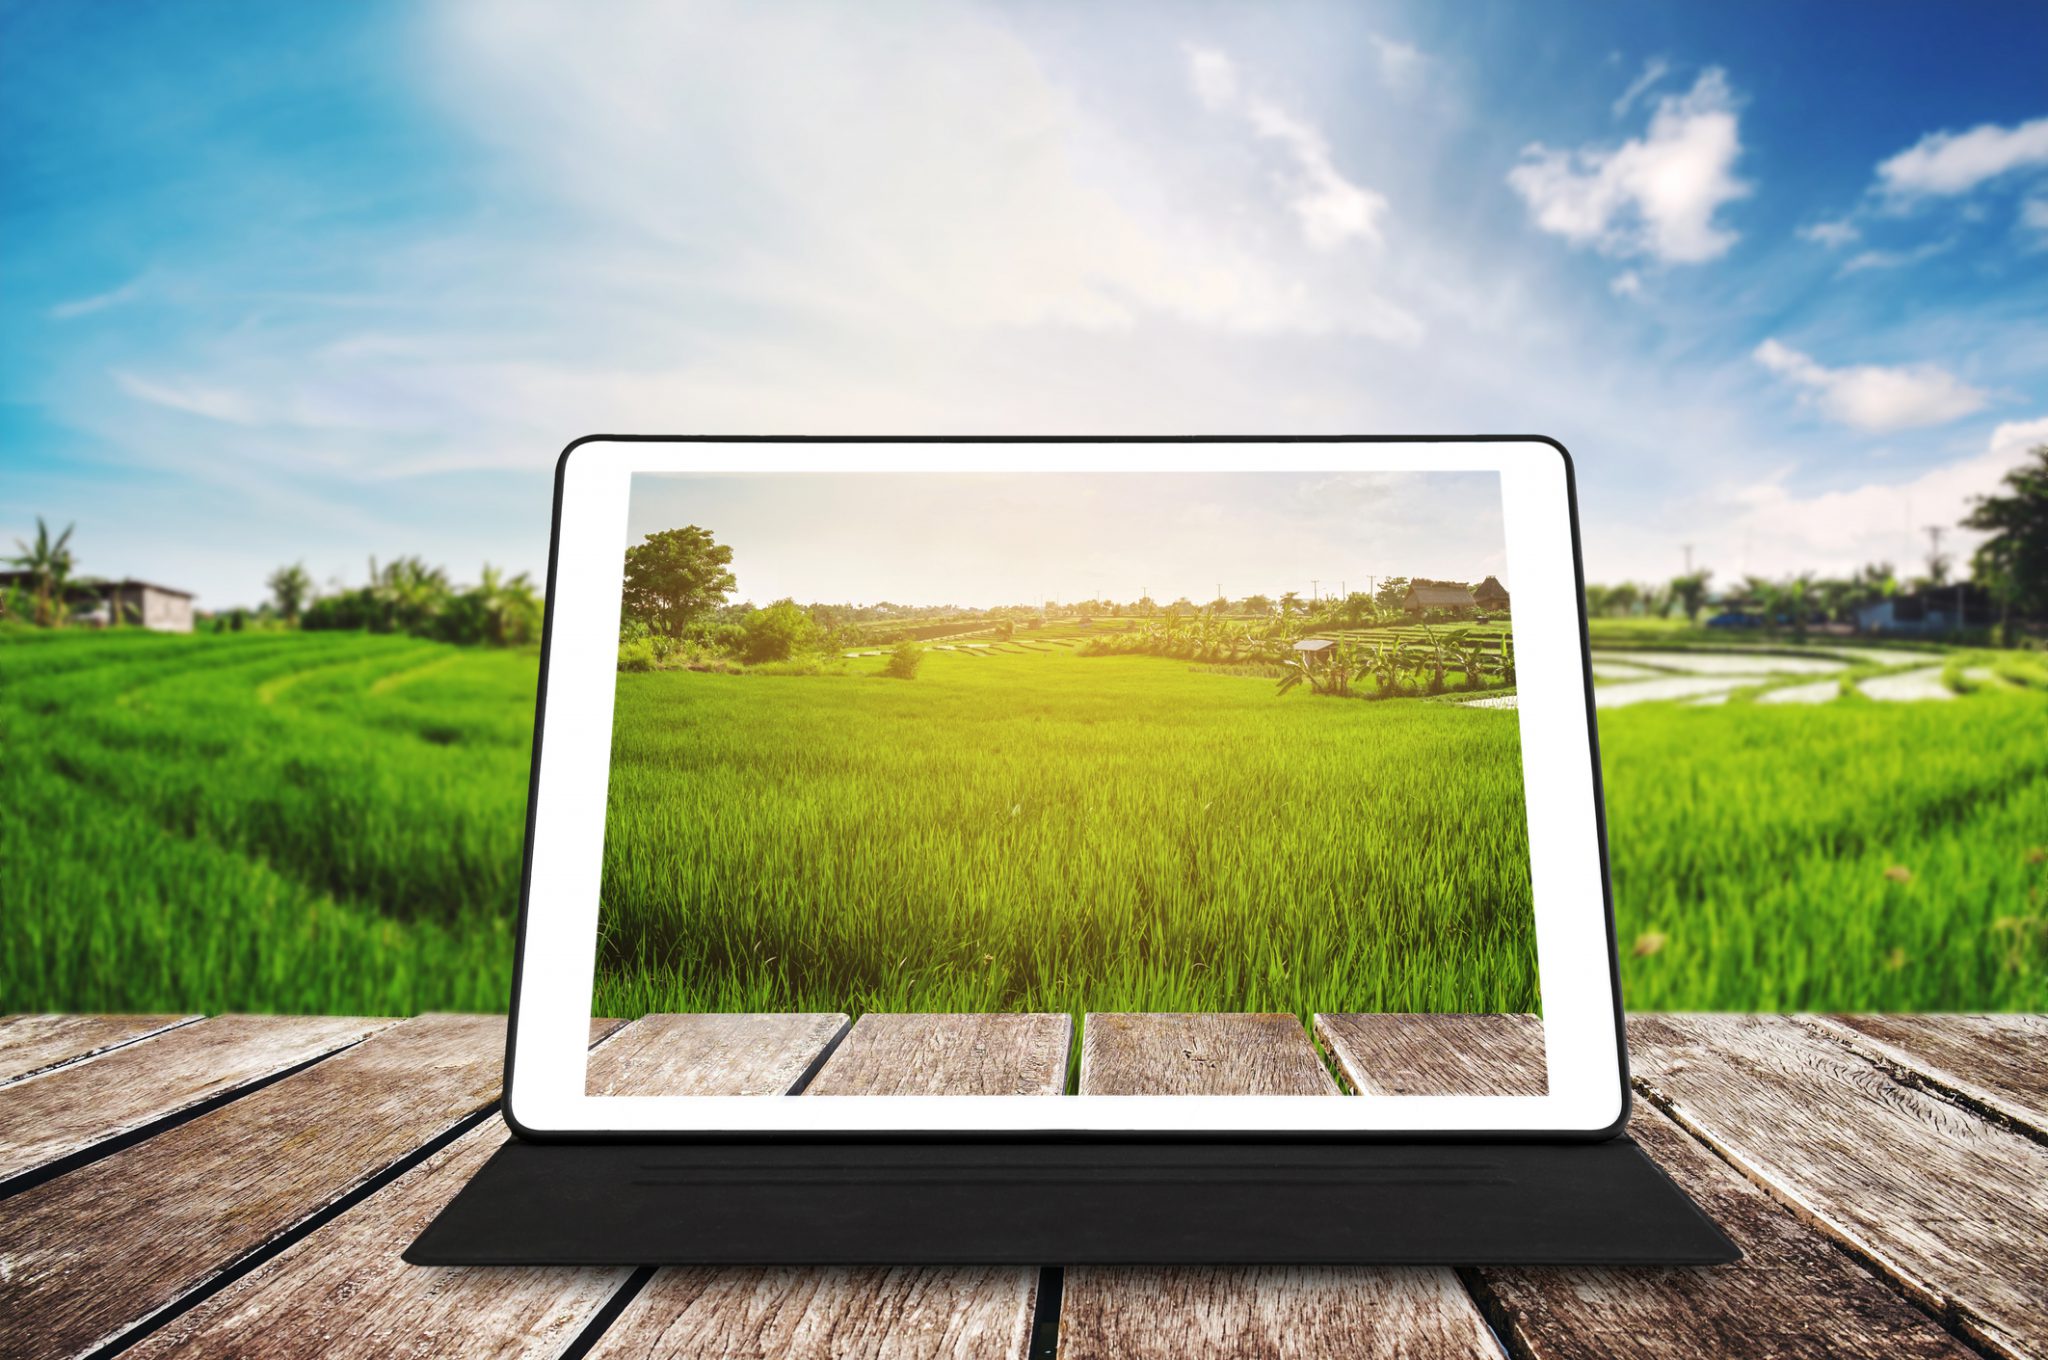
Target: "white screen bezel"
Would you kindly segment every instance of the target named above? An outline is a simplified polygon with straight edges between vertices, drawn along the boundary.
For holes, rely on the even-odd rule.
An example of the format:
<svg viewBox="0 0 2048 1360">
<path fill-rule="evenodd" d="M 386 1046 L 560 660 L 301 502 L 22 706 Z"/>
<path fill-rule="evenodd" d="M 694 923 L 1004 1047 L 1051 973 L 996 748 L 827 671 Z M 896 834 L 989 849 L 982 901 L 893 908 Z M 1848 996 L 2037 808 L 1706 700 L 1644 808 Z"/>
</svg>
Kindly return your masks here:
<svg viewBox="0 0 2048 1360">
<path fill-rule="evenodd" d="M 1626 1108 L 1608 904 L 1606 900 L 1568 466 L 1562 447 L 1543 440 L 943 441 L 647 440 L 595 437 L 570 446 L 561 463 L 539 743 L 506 1106 L 514 1127 L 536 1134 L 1090 1134 L 1603 1133 L 1616 1127 Z M 1493 471 L 1501 476 L 1504 530 L 1515 600 L 1518 688 L 1548 1083 L 1546 1096 L 1413 1096 L 1307 1100 L 1283 1096 L 844 1096 L 815 1100 L 706 1096 L 587 1096 L 585 1083 L 616 672 L 614 664 L 631 477 L 638 473 L 1282 471 Z"/>
</svg>

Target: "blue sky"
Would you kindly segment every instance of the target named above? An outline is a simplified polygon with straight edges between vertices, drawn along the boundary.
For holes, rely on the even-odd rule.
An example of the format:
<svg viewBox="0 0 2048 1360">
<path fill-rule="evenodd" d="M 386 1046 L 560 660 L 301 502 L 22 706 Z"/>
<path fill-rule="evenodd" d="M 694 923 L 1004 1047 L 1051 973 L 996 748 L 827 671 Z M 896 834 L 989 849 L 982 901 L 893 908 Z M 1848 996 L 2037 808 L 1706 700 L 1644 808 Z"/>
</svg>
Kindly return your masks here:
<svg viewBox="0 0 2048 1360">
<path fill-rule="evenodd" d="M 0 544 L 47 517 L 76 522 L 81 568 L 185 584 L 212 606 L 254 601 L 279 561 L 355 582 L 367 556 L 419 551 L 469 578 L 483 560 L 528 570 L 544 564 L 550 464 L 582 432 L 1548 432 L 1575 450 L 1593 577 L 1664 578 L 1687 545 L 1722 577 L 1915 558 L 1921 524 L 1950 521 L 2048 428 L 2048 11 L 2038 6 L 1471 5 L 769 6 L 628 3 L 592 10 L 497 1 L 416 7 L 0 4 Z"/>
<path fill-rule="evenodd" d="M 732 548 L 737 598 L 982 607 L 1093 599 L 1207 602 L 1219 595 L 1338 597 L 1395 574 L 1474 581 L 1493 574 L 1509 587 L 1499 475 L 1491 472 L 1385 473 L 1255 472 L 1198 474 L 1070 473 L 639 475 L 633 484 L 625 542 L 695 522 Z"/>
</svg>

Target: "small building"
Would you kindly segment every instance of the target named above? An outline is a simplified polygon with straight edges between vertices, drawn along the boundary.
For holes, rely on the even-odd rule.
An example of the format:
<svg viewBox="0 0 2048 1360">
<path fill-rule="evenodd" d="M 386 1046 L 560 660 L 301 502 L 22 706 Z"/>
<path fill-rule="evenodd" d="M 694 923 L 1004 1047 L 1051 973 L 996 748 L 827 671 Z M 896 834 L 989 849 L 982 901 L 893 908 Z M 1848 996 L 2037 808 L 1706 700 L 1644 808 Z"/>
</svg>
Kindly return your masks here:
<svg viewBox="0 0 2048 1360">
<path fill-rule="evenodd" d="M 65 607 L 74 621 L 87 627 L 134 626 L 165 632 L 192 632 L 194 628 L 193 593 L 133 579 L 110 581 L 87 578 L 68 581 L 64 586 Z M 35 575 L 24 570 L 0 571 L 0 587 L 14 587 L 31 594 L 35 591 Z"/>
<path fill-rule="evenodd" d="M 1299 655 L 1306 664 L 1312 667 L 1322 664 L 1329 659 L 1329 651 L 1337 645 L 1336 639 L 1324 638 L 1306 638 L 1292 644 L 1292 650 Z"/>
<path fill-rule="evenodd" d="M 1488 611 L 1503 611 L 1509 608 L 1510 596 L 1506 588 L 1501 585 L 1496 576 L 1489 575 L 1471 591 L 1477 606 Z"/>
<path fill-rule="evenodd" d="M 1997 608 L 1989 593 L 1971 582 L 1894 595 L 1855 609 L 1857 631 L 1893 635 L 1944 635 L 1968 628 L 1990 627 L 1997 622 Z"/>
<path fill-rule="evenodd" d="M 1419 618 L 1427 612 L 1441 610 L 1459 614 L 1469 613 L 1478 606 L 1472 591 L 1460 583 L 1416 580 L 1412 582 L 1401 606 L 1411 616 Z"/>
<path fill-rule="evenodd" d="M 1762 628 L 1768 621 L 1763 615 L 1739 606 L 1729 606 L 1705 620 L 1705 627 L 1719 629 L 1739 629 Z"/>
</svg>

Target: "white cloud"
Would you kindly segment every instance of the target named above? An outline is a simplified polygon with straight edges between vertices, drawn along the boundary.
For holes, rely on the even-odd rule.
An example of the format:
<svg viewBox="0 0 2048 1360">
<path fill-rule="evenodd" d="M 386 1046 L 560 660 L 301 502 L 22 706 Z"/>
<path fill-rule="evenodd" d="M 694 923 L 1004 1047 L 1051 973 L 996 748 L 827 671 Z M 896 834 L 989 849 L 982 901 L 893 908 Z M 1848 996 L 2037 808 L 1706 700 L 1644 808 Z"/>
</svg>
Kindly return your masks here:
<svg viewBox="0 0 2048 1360">
<path fill-rule="evenodd" d="M 2048 197 L 2029 198 L 2022 204 L 2020 214 L 2020 224 L 2024 228 L 2048 237 Z"/>
<path fill-rule="evenodd" d="M 1612 116 L 1617 119 L 1622 118 L 1642 95 L 1662 80 L 1671 70 L 1669 62 L 1663 57 L 1652 57 L 1646 60 L 1641 71 L 1612 104 Z"/>
<path fill-rule="evenodd" d="M 1817 222 L 1799 229 L 1797 234 L 1803 239 L 1817 243 L 1829 249 L 1837 249 L 1859 240 L 1862 234 L 1860 229 L 1852 220 L 1844 219 Z"/>
<path fill-rule="evenodd" d="M 1840 277 L 1869 270 L 1895 269 L 1912 265 L 1946 252 L 1954 245 L 1954 240 L 1941 240 L 1925 243 L 1909 250 L 1890 250 L 1876 249 L 1863 251 L 1844 262 L 1836 275 Z"/>
<path fill-rule="evenodd" d="M 1640 297 L 1643 290 L 1642 278 L 1637 271 L 1627 270 L 1613 278 L 1610 283 L 1610 291 L 1617 296 L 1628 297 Z"/>
<path fill-rule="evenodd" d="M 253 402 L 243 393 L 222 387 L 186 382 L 147 379 L 126 371 L 114 370 L 111 375 L 122 390 L 132 397 L 150 404 L 228 424 L 247 426 L 258 424 L 263 419 Z"/>
<path fill-rule="evenodd" d="M 1289 205 L 1299 221 L 1305 240 L 1320 250 L 1332 250 L 1355 238 L 1377 245 L 1382 239 L 1380 222 L 1389 208 L 1385 196 L 1346 179 L 1335 167 L 1326 138 L 1318 128 L 1268 100 L 1245 91 L 1230 57 L 1214 49 L 1191 48 L 1188 53 L 1189 80 L 1199 100 L 1212 111 L 1233 113 L 1244 118 L 1260 137 L 1281 144 L 1292 164 L 1286 179 Z"/>
<path fill-rule="evenodd" d="M 1647 255 L 1670 263 L 1696 263 L 1720 257 L 1736 242 L 1737 234 L 1714 221 L 1719 208 L 1750 193 L 1750 186 L 1732 174 L 1741 146 L 1733 97 L 1719 68 L 1705 71 L 1688 93 L 1659 98 L 1645 135 L 1608 150 L 1590 145 L 1571 152 L 1532 143 L 1508 177 L 1540 229 L 1617 256 Z"/>
<path fill-rule="evenodd" d="M 1120 331 L 1147 319 L 1168 319 L 1223 333 L 1351 332 L 1409 338 L 1415 323 L 1375 297 L 1332 297 L 1301 279 L 1298 262 L 1233 236 L 1227 225 L 1164 202 L 1141 162 L 1048 77 L 1031 47 L 995 17 L 968 5 L 876 13 L 651 1 L 610 5 L 600 26 L 556 5 L 507 1 L 452 4 L 433 13 L 428 79 L 458 123 L 502 153 L 514 183 L 549 186 L 550 212 L 590 238 L 574 244 L 556 270 L 637 269 L 643 297 L 710 288 L 734 301 L 862 326 L 1058 327 Z M 1307 201 L 1320 231 L 1342 230 L 1350 210 L 1336 187 Z"/>
<path fill-rule="evenodd" d="M 1858 430 L 1881 432 L 1945 423 L 1983 408 L 1989 394 L 1965 384 L 1947 371 L 1932 365 L 1889 367 L 1866 365 L 1830 369 L 1774 339 L 1765 339 L 1752 354 L 1757 362 L 1805 391 L 1828 417 Z"/>
<path fill-rule="evenodd" d="M 48 316 L 56 320 L 68 320 L 113 308 L 134 300 L 141 292 L 142 280 L 138 278 L 102 293 L 57 303 L 49 308 Z"/>
<path fill-rule="evenodd" d="M 1931 468 L 1907 479 L 1866 484 L 1802 495 L 1788 488 L 1784 475 L 1725 490 L 1711 508 L 1711 519 L 1720 526 L 1709 560 L 1718 559 L 1724 579 L 1745 571 L 1775 576 L 1801 571 L 1843 572 L 1867 561 L 1892 561 L 1907 570 L 1916 569 L 1925 545 L 1922 525 L 1957 526 L 1975 497 L 1995 490 L 2006 473 L 2026 460 L 2028 449 L 2048 441 L 2048 417 L 1997 425 L 1983 452 Z M 1955 527 L 1946 545 L 1964 563 L 1985 536 Z"/>
<path fill-rule="evenodd" d="M 1375 33 L 1366 35 L 1378 58 L 1382 77 L 1388 86 L 1398 92 L 1412 91 L 1420 81 L 1428 60 L 1415 46 Z"/>
<path fill-rule="evenodd" d="M 1912 147 L 1885 160 L 1876 168 L 1881 188 L 1892 197 L 1953 196 L 1969 192 L 1989 180 L 2023 167 L 2048 165 L 2048 116 L 2009 127 L 1986 123 L 1963 133 L 1939 132 L 1928 134 Z"/>
</svg>

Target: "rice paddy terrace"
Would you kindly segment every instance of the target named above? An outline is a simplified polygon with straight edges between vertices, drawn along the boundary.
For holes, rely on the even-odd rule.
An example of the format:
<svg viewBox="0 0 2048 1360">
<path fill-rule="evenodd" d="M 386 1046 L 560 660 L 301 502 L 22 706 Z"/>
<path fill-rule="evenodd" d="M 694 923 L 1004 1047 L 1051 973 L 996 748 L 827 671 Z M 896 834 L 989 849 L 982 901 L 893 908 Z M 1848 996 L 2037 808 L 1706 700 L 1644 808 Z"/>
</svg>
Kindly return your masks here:
<svg viewBox="0 0 2048 1360">
<path fill-rule="evenodd" d="M 0 1010 L 140 1010 L 188 1008 L 384 1013 L 501 1007 L 509 977 L 536 656 L 530 651 L 487 651 L 360 634 L 122 635 L 9 633 L 0 645 Z M 1736 648 L 1596 631 L 1596 672 L 1624 985 L 1631 1005 L 1653 1009 L 2048 1009 L 2048 671 L 2040 654 L 1862 648 L 1847 644 Z M 1209 675 L 1167 658 L 1076 658 L 1073 644 L 1019 632 L 1012 643 L 930 654 L 931 671 L 902 690 L 976 667 L 987 685 L 1032 657 L 1156 675 L 1168 691 Z M 1365 713 L 1417 706 L 1448 720 L 1459 695 L 1385 705 L 1271 696 L 1270 680 L 1247 675 L 1245 695 L 1297 712 L 1332 703 Z M 727 685 L 838 686 L 853 677 L 690 676 Z M 1352 834 L 1342 806 L 1312 815 L 1319 836 Z M 1275 828 L 1303 819 L 1284 800 L 1257 806 Z M 1440 755 L 1426 739 L 1409 758 L 1427 772 Z M 1177 700 L 1159 707 L 1168 724 L 1185 720 Z M 848 672 L 882 665 L 879 656 L 845 661 Z"/>
</svg>

